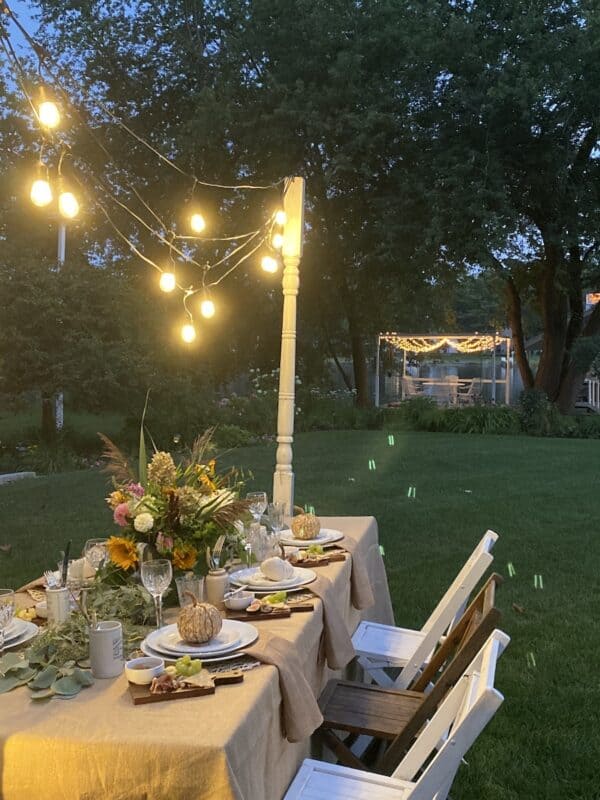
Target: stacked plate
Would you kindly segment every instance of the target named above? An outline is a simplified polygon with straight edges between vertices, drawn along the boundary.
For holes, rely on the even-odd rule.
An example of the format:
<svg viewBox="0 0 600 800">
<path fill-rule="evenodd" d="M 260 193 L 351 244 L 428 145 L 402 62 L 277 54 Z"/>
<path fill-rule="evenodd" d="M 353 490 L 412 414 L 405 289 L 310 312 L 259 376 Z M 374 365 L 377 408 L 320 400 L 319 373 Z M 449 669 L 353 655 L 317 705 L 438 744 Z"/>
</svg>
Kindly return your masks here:
<svg viewBox="0 0 600 800">
<path fill-rule="evenodd" d="M 142 651 L 148 656 L 156 656 L 173 661 L 183 656 L 188 655 L 208 663 L 227 660 L 239 657 L 243 648 L 253 643 L 258 637 L 258 630 L 252 625 L 238 621 L 224 619 L 220 633 L 204 644 L 192 644 L 184 642 L 180 636 L 176 624 L 167 625 L 149 634 L 140 646 Z"/>
<path fill-rule="evenodd" d="M 279 539 L 282 545 L 293 546 L 300 548 L 306 548 L 312 545 L 319 545 L 323 547 L 329 546 L 343 539 L 344 535 L 342 532 L 334 529 L 321 528 L 316 537 L 311 539 L 297 539 L 289 528 L 281 531 Z"/>
<path fill-rule="evenodd" d="M 5 648 L 16 647 L 28 641 L 37 635 L 39 629 L 37 625 L 29 621 L 14 617 L 4 633 L 5 637 Z"/>
<path fill-rule="evenodd" d="M 278 581 L 274 581 L 264 576 L 259 567 L 250 567 L 248 568 L 236 571 L 230 575 L 230 582 L 240 586 L 246 586 L 257 594 L 266 594 L 279 591 L 298 591 L 315 580 L 317 576 L 313 570 L 298 567 L 294 567 L 294 575 L 288 579 Z"/>
</svg>

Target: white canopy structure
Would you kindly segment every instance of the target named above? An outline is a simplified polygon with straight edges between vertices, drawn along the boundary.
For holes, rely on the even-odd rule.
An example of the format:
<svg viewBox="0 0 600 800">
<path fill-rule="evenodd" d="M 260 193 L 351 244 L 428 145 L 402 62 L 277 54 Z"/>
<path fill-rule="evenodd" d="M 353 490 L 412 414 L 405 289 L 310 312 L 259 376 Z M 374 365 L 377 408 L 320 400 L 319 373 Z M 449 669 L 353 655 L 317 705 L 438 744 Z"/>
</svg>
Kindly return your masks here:
<svg viewBox="0 0 600 800">
<path fill-rule="evenodd" d="M 375 405 L 380 406 L 380 356 L 382 343 L 387 343 L 399 350 L 403 350 L 403 360 L 402 377 L 406 379 L 407 353 L 419 354 L 430 353 L 446 349 L 460 353 L 469 354 L 487 351 L 491 351 L 492 361 L 491 394 L 492 402 L 496 403 L 497 395 L 497 384 L 504 384 L 504 400 L 507 405 L 510 400 L 510 357 L 511 337 L 497 333 L 429 334 L 406 334 L 394 332 L 385 332 L 378 335 L 376 362 L 375 393 Z M 505 345 L 506 351 L 506 365 L 505 378 L 499 380 L 496 376 L 496 349 Z"/>
</svg>

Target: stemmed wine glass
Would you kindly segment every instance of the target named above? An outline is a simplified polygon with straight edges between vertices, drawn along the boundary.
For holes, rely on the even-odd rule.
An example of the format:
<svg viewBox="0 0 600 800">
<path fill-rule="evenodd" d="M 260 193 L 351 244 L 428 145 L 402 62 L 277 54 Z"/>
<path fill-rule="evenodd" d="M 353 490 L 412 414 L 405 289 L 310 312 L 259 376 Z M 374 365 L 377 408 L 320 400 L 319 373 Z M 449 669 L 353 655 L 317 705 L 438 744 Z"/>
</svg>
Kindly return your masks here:
<svg viewBox="0 0 600 800">
<path fill-rule="evenodd" d="M 8 628 L 14 616 L 15 602 L 14 590 L 4 589 L 0 589 L 0 656 L 3 654 L 5 641 L 5 632 Z"/>
<path fill-rule="evenodd" d="M 94 539 L 88 539 L 84 546 L 83 555 L 96 572 L 105 562 L 108 555 L 106 538 L 96 538 Z"/>
<path fill-rule="evenodd" d="M 162 611 L 162 596 L 169 586 L 171 582 L 173 574 L 171 561 L 167 559 L 158 559 L 142 562 L 141 569 L 141 577 L 143 585 L 152 596 L 154 601 L 156 613 L 157 628 L 161 628 L 163 624 Z"/>
<path fill-rule="evenodd" d="M 255 522 L 259 522 L 267 507 L 268 500 L 266 492 L 251 492 L 246 495 L 246 500 L 249 501 L 249 510 L 253 517 Z"/>
</svg>

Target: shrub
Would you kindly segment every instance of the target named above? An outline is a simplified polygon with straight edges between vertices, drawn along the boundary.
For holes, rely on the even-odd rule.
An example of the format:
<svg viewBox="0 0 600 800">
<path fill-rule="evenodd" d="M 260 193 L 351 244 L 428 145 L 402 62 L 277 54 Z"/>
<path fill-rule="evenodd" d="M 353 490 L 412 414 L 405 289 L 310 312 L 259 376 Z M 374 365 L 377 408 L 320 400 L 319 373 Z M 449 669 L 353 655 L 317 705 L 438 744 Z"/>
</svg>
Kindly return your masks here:
<svg viewBox="0 0 600 800">
<path fill-rule="evenodd" d="M 557 435 L 563 426 L 561 422 L 561 415 L 557 408 L 549 399 L 543 391 L 536 389 L 522 391 L 519 401 L 519 417 L 522 431 L 530 435 L 543 436 Z"/>
<path fill-rule="evenodd" d="M 247 446 L 257 443 L 258 439 L 256 435 L 245 429 L 235 425 L 219 425 L 216 430 L 214 439 L 216 444 L 219 448 L 233 448 Z"/>
<path fill-rule="evenodd" d="M 514 434 L 520 432 L 519 416 L 516 411 L 506 406 L 495 406 L 475 405 L 470 407 L 458 408 L 448 408 L 442 412 L 438 430 L 442 430 L 457 433 L 503 434 Z"/>
</svg>

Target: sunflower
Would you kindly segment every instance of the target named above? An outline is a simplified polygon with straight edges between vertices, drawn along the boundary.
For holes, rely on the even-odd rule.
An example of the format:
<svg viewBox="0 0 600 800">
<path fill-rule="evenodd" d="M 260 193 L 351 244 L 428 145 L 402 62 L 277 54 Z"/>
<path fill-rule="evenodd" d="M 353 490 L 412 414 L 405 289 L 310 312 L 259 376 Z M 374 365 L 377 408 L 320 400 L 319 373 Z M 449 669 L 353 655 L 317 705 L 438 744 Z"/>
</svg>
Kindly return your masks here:
<svg viewBox="0 0 600 800">
<path fill-rule="evenodd" d="M 125 570 L 130 569 L 136 565 L 138 561 L 138 556 L 136 543 L 130 539 L 122 537 L 117 537 L 113 536 L 108 539 L 107 546 L 108 551 L 111 561 L 119 567 Z"/>
<path fill-rule="evenodd" d="M 172 559 L 173 567 L 183 570 L 191 570 L 195 565 L 198 558 L 198 552 L 192 545 L 187 544 L 176 545 L 173 551 Z"/>
</svg>

